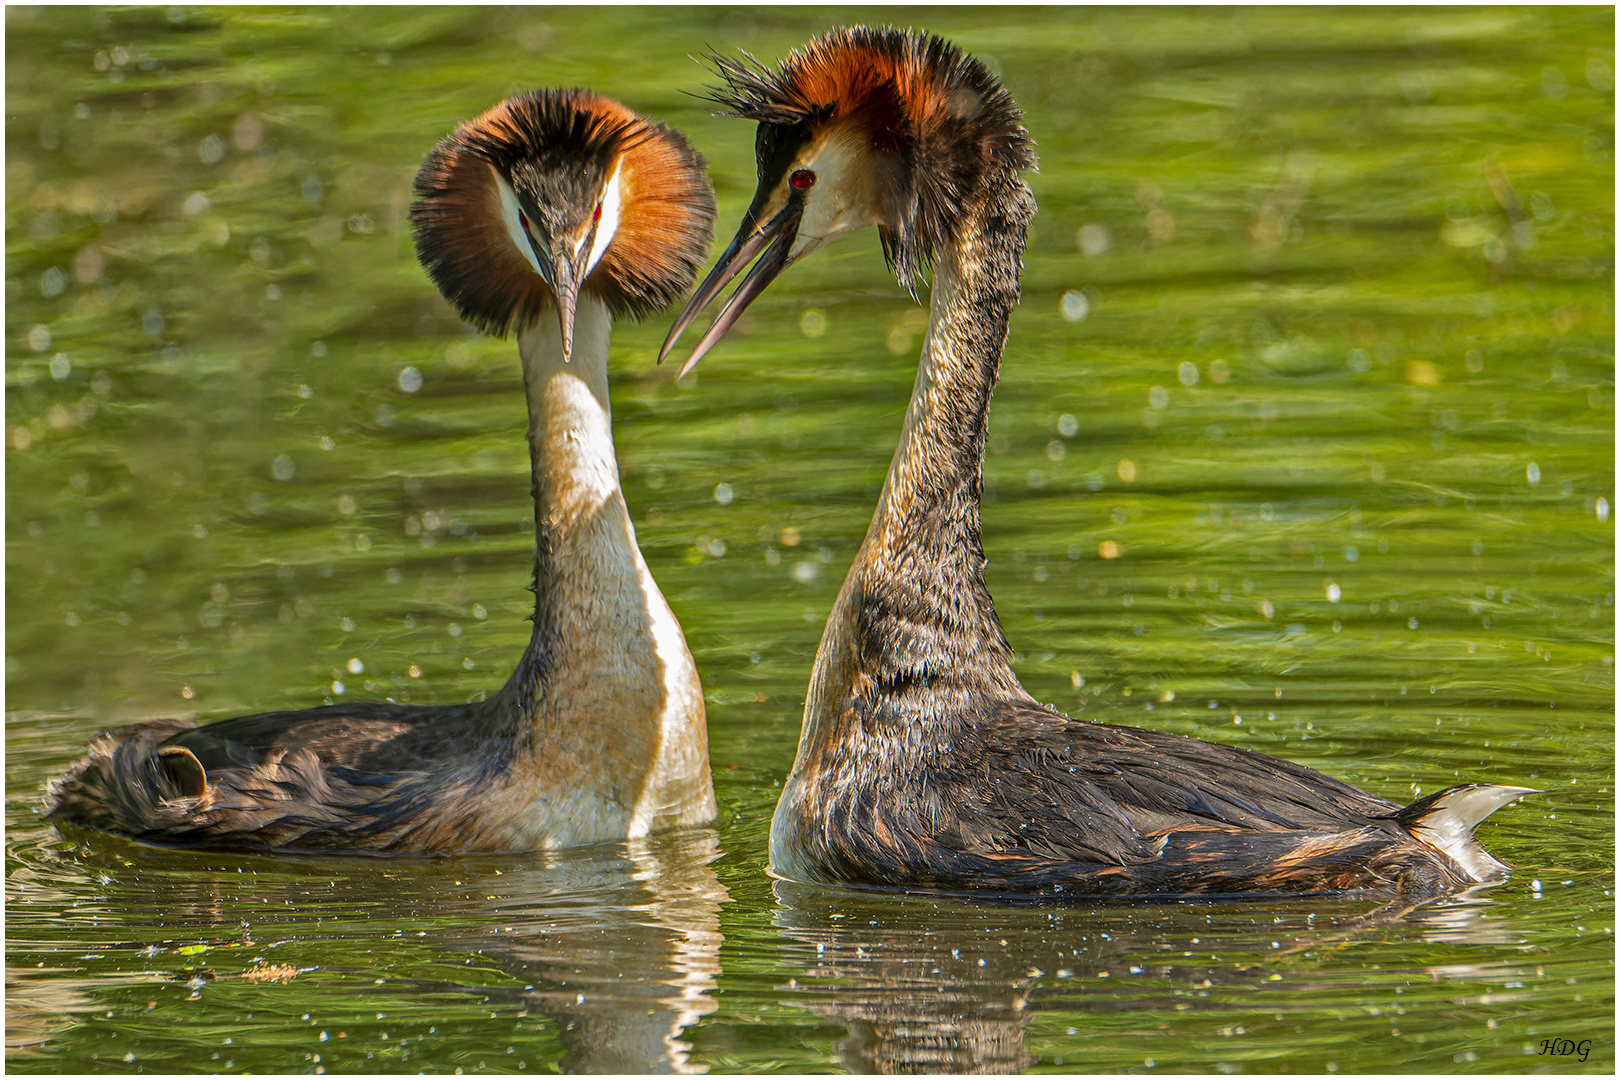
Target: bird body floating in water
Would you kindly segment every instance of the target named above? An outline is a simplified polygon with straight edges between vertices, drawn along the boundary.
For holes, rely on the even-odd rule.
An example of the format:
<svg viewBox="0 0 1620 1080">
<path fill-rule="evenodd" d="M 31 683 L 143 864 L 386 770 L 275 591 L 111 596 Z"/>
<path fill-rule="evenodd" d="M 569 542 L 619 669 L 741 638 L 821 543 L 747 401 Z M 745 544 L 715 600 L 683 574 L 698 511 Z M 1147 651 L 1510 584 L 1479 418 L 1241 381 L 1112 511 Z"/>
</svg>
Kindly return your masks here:
<svg viewBox="0 0 1620 1080">
<path fill-rule="evenodd" d="M 1036 166 L 1033 147 L 1013 98 L 980 62 L 935 36 L 859 27 L 831 32 L 794 52 L 778 67 L 714 58 L 725 85 L 713 93 L 726 114 L 757 121 L 758 189 L 735 238 L 675 321 L 663 356 L 703 307 L 755 258 L 759 258 L 686 362 L 695 364 L 785 266 L 842 234 L 873 224 L 901 285 L 914 289 L 932 264 L 930 315 L 914 390 L 877 510 L 830 616 L 815 660 L 798 750 L 775 811 L 770 840 L 771 869 L 787 879 L 856 885 L 1074 895 L 1296 894 L 1360 889 L 1420 900 L 1497 879 L 1507 870 L 1472 838 L 1475 824 L 1529 789 L 1491 785 L 1454 786 L 1403 808 L 1308 768 L 1247 750 L 1181 736 L 1070 718 L 1036 702 L 1018 682 L 984 577 L 979 507 L 987 416 L 1014 305 L 1034 197 L 1019 174 Z"/>
<path fill-rule="evenodd" d="M 48 818 L 170 844 L 253 849 L 436 853 L 529 850 L 618 840 L 715 818 L 701 685 L 680 626 L 642 559 L 621 490 L 611 428 L 606 362 L 612 317 L 660 311 L 690 287 L 712 241 L 715 205 L 704 162 L 680 133 L 586 90 L 550 90 L 517 95 L 461 126 L 429 152 L 417 177 L 413 220 L 419 257 L 440 290 L 469 322 L 494 335 L 516 332 L 527 396 L 537 542 L 533 636 L 508 684 L 486 701 L 442 706 L 366 703 L 248 716 L 200 726 L 184 720 L 149 721 L 107 733 L 49 790 Z"/>
</svg>

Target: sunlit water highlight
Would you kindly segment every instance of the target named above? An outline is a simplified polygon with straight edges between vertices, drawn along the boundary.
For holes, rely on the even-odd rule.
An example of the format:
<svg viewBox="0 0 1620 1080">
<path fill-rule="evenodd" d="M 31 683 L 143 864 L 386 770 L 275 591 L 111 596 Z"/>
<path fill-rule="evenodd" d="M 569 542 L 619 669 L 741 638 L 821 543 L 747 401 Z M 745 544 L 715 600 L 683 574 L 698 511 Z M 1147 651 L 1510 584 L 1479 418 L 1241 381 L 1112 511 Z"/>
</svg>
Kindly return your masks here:
<svg viewBox="0 0 1620 1080">
<path fill-rule="evenodd" d="M 1287 756 L 1399 801 L 1468 778 L 1549 789 L 1493 817 L 1481 836 L 1517 869 L 1508 885 L 1379 923 L 1367 901 L 1043 907 L 805 889 L 763 875 L 767 822 L 795 745 L 805 680 L 826 613 L 868 520 L 909 393 L 923 322 L 866 233 L 793 268 L 686 382 L 649 362 L 668 322 L 617 328 L 614 413 L 626 493 L 648 561 L 684 624 L 706 684 L 720 820 L 714 829 L 599 850 L 490 860 L 263 859 L 160 851 L 41 825 L 40 788 L 109 723 L 178 713 L 206 718 L 340 700 L 458 701 L 493 690 L 527 642 L 532 533 L 516 348 L 466 333 L 415 264 L 404 214 L 419 156 L 458 120 L 530 85 L 590 85 L 683 128 L 710 159 L 728 230 L 753 190 L 752 130 L 685 97 L 706 80 L 686 57 L 707 43 L 776 56 L 837 19 L 811 11 L 666 8 L 586 11 L 7 10 L 7 1034 L 11 1068 L 55 1071 L 778 1070 L 1613 1071 L 1613 34 L 1611 10 L 936 11 L 929 22 L 1001 71 L 1039 143 L 1038 212 L 985 463 L 989 584 L 1030 691 L 1073 714 L 1197 735 Z M 1589 1038 L 1586 1059 L 1540 1050 Z"/>
</svg>

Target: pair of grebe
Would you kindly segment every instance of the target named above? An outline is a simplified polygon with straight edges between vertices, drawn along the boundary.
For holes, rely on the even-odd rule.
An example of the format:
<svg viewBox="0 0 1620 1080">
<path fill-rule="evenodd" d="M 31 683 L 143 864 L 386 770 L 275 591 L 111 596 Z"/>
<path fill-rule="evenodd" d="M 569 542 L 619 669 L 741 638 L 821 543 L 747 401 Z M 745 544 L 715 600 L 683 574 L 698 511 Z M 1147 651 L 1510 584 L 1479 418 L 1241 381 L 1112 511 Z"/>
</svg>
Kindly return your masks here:
<svg viewBox="0 0 1620 1080">
<path fill-rule="evenodd" d="M 912 400 L 874 518 L 830 616 L 813 668 L 798 752 L 772 821 L 770 869 L 789 879 L 864 886 L 1075 895 L 1291 894 L 1360 889 L 1420 900 L 1500 878 L 1506 869 L 1472 838 L 1477 822 L 1530 789 L 1492 785 L 1454 786 L 1403 808 L 1289 761 L 1197 739 L 1073 719 L 1039 704 L 1018 684 L 984 579 L 979 510 L 986 426 L 1035 200 L 1020 174 L 1036 164 L 1019 107 L 978 61 L 938 38 L 889 28 L 832 31 L 774 67 L 716 59 L 726 113 L 757 122 L 758 189 L 731 244 L 675 321 L 660 357 L 734 277 L 754 264 L 685 363 L 694 365 L 787 265 L 838 236 L 874 224 L 901 286 L 914 290 L 931 264 L 930 320 Z M 517 329 L 530 401 L 539 535 L 536 636 L 508 687 L 487 705 L 413 709 L 396 705 L 326 708 L 193 727 L 169 720 L 109 734 L 55 789 L 55 816 L 169 842 L 447 852 L 575 844 L 712 818 L 700 692 L 686 647 L 634 544 L 613 464 L 603 360 L 610 313 L 639 313 L 670 301 L 693 280 L 714 213 L 700 161 L 677 134 L 579 92 L 516 98 L 461 129 L 431 154 L 418 179 L 418 249 L 440 289 L 482 330 Z"/>
</svg>

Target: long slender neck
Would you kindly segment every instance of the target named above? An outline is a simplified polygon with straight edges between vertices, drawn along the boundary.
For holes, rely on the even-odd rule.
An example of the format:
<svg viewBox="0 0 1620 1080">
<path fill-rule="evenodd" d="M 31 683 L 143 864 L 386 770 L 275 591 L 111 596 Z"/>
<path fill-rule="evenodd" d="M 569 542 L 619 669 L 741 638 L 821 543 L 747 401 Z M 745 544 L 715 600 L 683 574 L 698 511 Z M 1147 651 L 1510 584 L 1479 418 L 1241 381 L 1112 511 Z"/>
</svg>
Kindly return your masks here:
<svg viewBox="0 0 1620 1080">
<path fill-rule="evenodd" d="M 842 716 L 882 704 L 922 716 L 951 711 L 947 700 L 1023 693 L 1009 665 L 1011 652 L 1001 632 L 985 582 L 979 511 L 987 417 L 1012 310 L 1019 296 L 1018 277 L 1033 198 L 1024 182 L 1011 174 L 985 192 L 958 232 L 958 244 L 940 259 L 934 276 L 929 327 L 904 428 L 873 520 L 822 639 L 812 680 L 800 756 Z"/>
<path fill-rule="evenodd" d="M 530 645 L 506 690 L 528 712 L 610 618 L 613 605 L 644 606 L 645 598 L 633 587 L 645 569 L 624 506 L 612 434 L 607 369 L 611 317 L 604 304 L 583 295 L 577 308 L 571 360 L 563 360 L 557 313 L 552 308 L 518 337 L 527 400 L 536 532 L 534 629 Z"/>
<path fill-rule="evenodd" d="M 546 613 L 548 589 L 556 575 L 555 551 L 621 491 L 612 433 L 607 365 L 611 320 L 606 307 L 586 296 L 578 305 L 572 358 L 564 361 L 556 310 L 549 310 L 537 324 L 520 333 L 519 343 L 529 416 L 528 439 L 530 447 L 537 543 L 536 561 L 537 627 Z"/>
</svg>

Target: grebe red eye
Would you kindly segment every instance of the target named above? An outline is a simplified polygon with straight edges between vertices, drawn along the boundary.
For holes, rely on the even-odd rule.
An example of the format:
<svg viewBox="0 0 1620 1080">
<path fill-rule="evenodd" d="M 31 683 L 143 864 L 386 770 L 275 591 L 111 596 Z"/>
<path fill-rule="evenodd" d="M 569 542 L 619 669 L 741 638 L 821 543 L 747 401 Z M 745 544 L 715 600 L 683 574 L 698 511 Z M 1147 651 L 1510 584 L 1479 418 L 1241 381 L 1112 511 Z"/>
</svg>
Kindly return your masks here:
<svg viewBox="0 0 1620 1080">
<path fill-rule="evenodd" d="M 794 170 L 789 179 L 790 186 L 799 191 L 807 190 L 815 184 L 817 178 L 814 171 L 807 169 Z"/>
<path fill-rule="evenodd" d="M 603 211 L 602 206 L 599 202 L 595 208 L 593 214 L 593 223 L 600 223 Z"/>
</svg>

